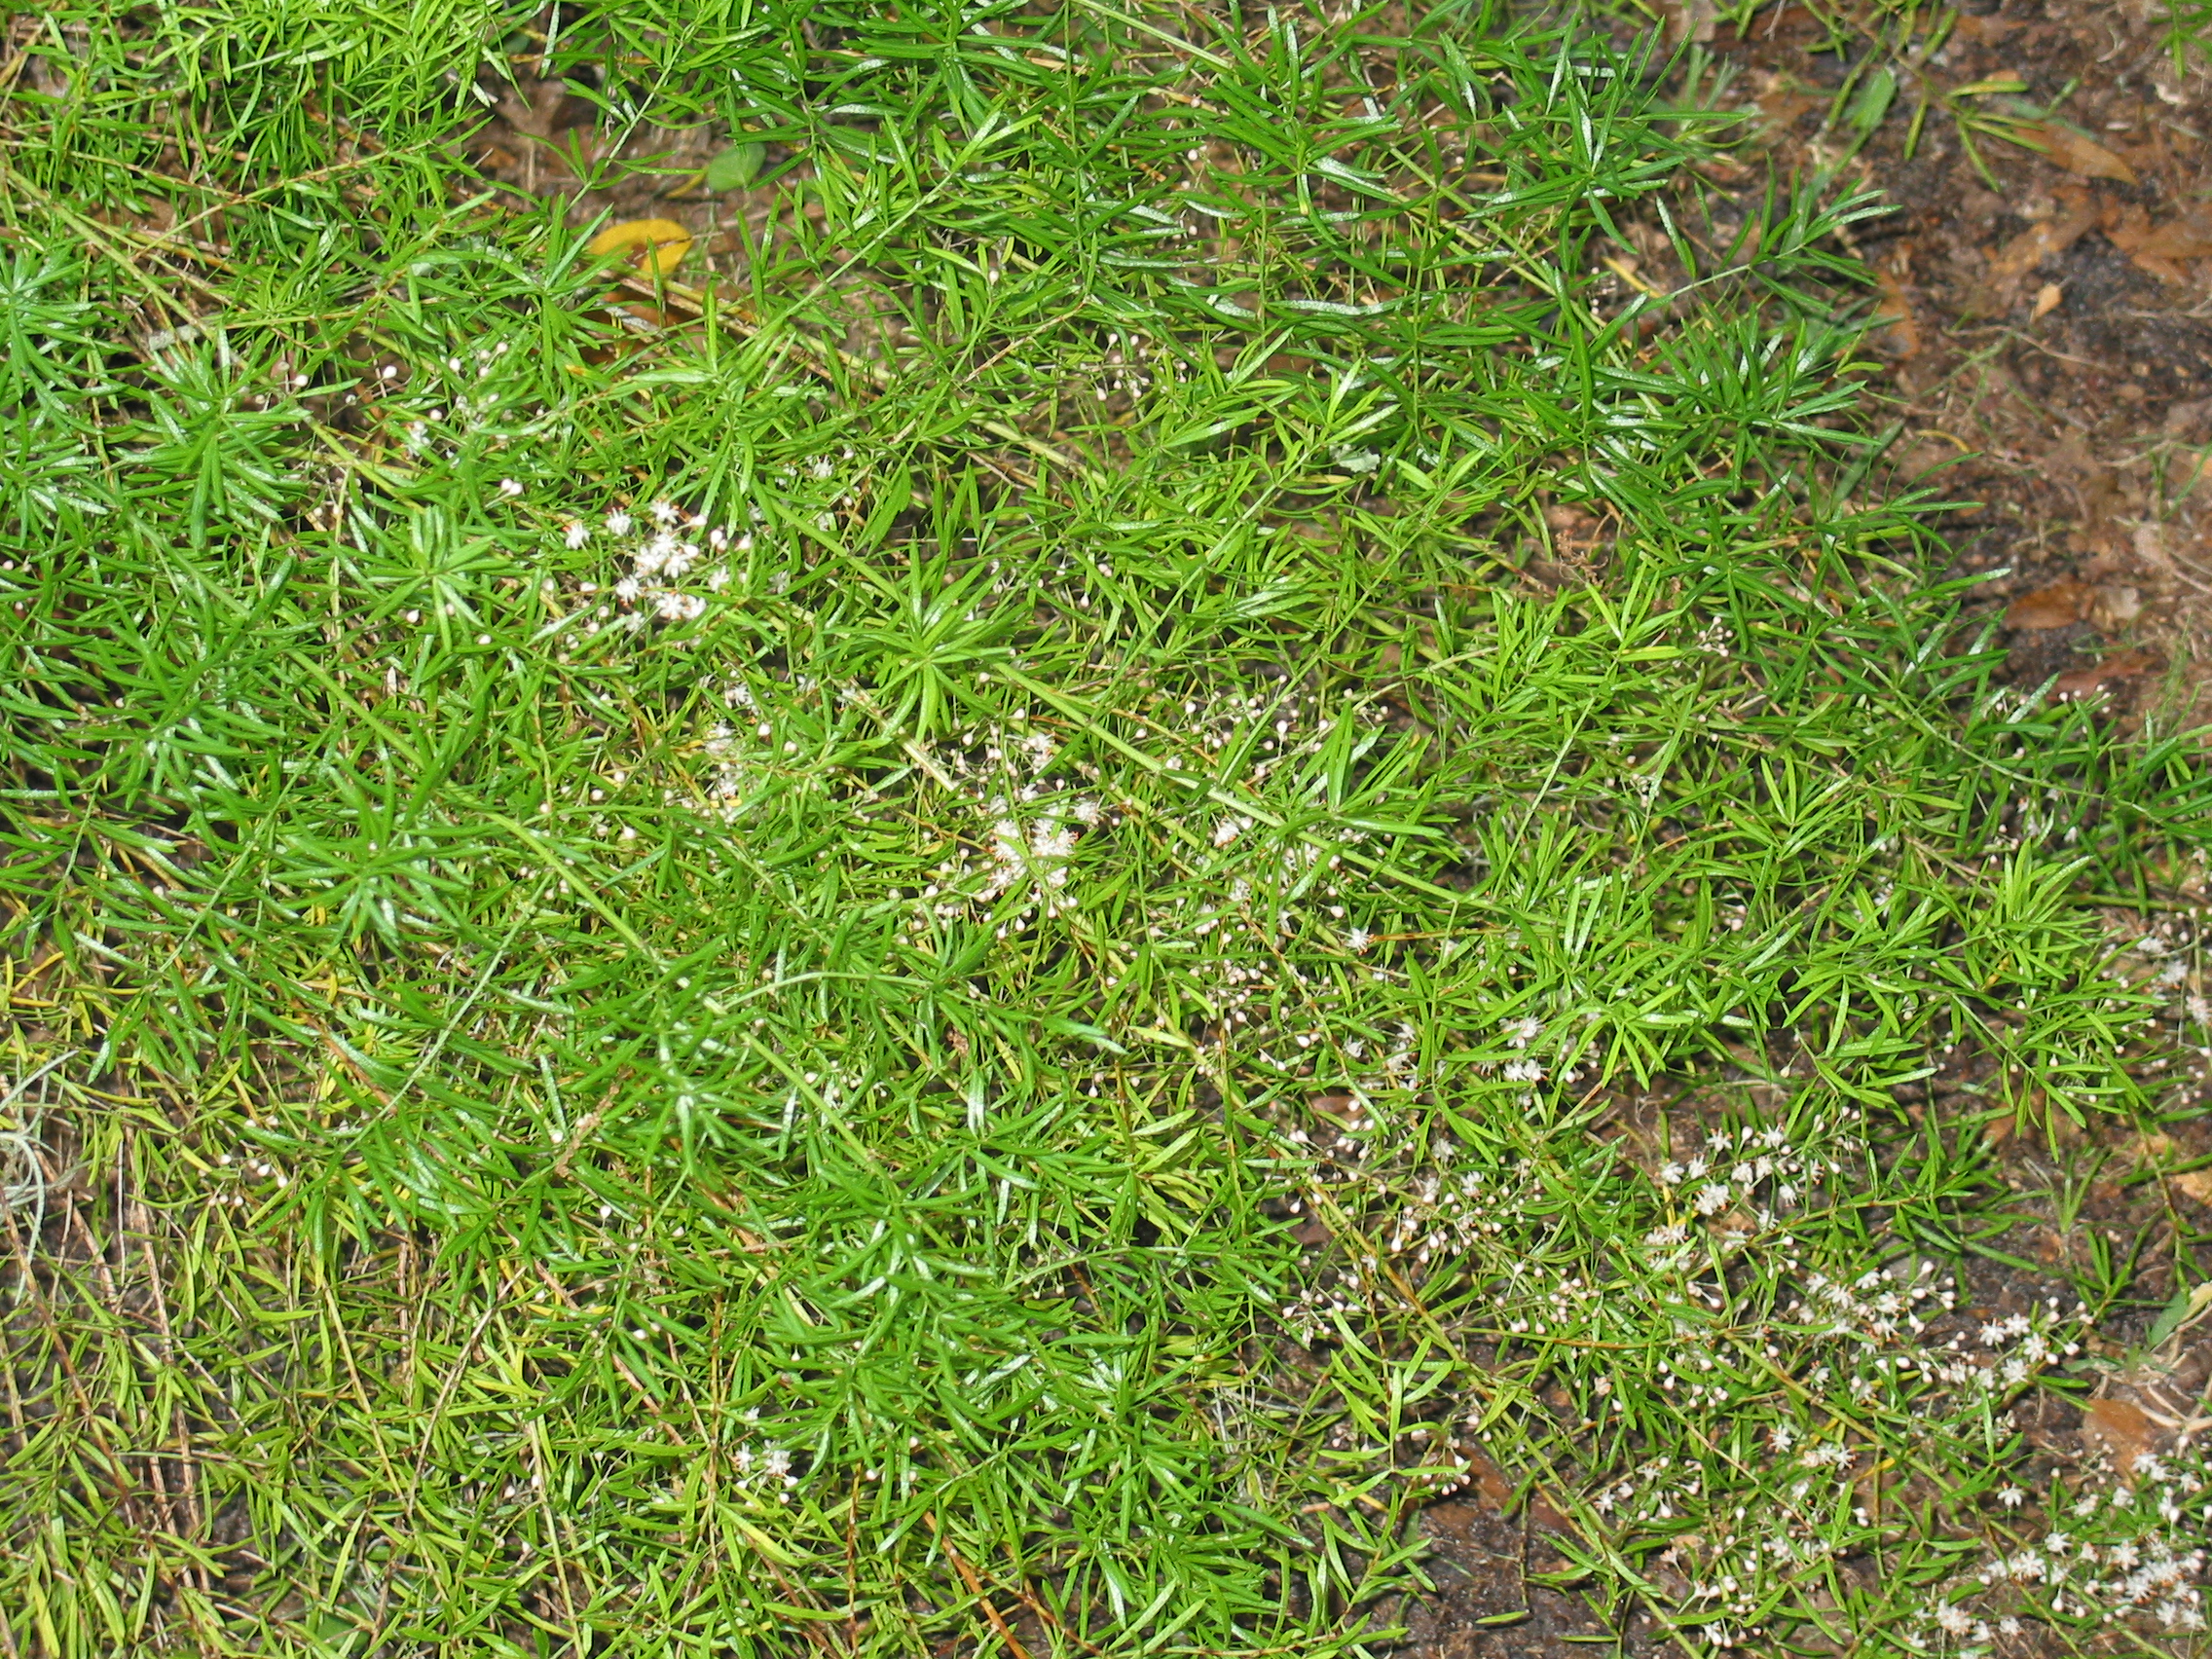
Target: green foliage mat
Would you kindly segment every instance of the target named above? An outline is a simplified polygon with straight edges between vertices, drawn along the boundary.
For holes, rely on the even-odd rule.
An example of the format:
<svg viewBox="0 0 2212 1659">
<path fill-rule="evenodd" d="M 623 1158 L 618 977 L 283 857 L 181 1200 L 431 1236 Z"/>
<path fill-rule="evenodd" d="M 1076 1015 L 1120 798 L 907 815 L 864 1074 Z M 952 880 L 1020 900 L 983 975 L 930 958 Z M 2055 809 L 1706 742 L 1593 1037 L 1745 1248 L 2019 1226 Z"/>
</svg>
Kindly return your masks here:
<svg viewBox="0 0 2212 1659">
<path fill-rule="evenodd" d="M 1418 21 L 1159 10 L 622 5 L 541 17 L 254 5 L 23 17 L 4 117 L 0 824 L 11 982 L 0 1641 L 11 1654 L 1379 1652 L 1422 1572 L 1414 1511 L 1491 1456 L 1566 1518 L 1572 1578 L 1641 1645 L 1972 1644 L 2008 1617 L 2052 1632 L 2187 1630 L 2200 1560 L 2131 1595 L 2045 1531 L 2186 1564 L 2194 1464 L 2135 1487 L 2037 1463 L 2009 1419 L 2125 1286 L 2110 1257 L 2068 1298 L 1990 1326 L 1956 1276 L 2010 1221 L 1976 1121 L 1899 1112 L 1897 1091 L 1978 1056 L 1987 1110 L 2037 1133 L 2139 1117 L 2172 982 L 2107 936 L 2200 873 L 2205 781 L 2193 747 L 2002 687 L 1905 503 L 1865 499 L 1843 226 L 1872 204 L 1714 196 L 1693 171 L 1727 119 L 1660 102 L 1653 61 L 1449 7 Z M 506 72 L 569 75 L 608 130 L 705 124 L 763 147 L 735 280 L 626 325 L 576 226 L 464 188 L 455 134 Z M 1628 220 L 1663 227 L 1694 285 L 1664 304 L 1606 281 Z"/>
</svg>

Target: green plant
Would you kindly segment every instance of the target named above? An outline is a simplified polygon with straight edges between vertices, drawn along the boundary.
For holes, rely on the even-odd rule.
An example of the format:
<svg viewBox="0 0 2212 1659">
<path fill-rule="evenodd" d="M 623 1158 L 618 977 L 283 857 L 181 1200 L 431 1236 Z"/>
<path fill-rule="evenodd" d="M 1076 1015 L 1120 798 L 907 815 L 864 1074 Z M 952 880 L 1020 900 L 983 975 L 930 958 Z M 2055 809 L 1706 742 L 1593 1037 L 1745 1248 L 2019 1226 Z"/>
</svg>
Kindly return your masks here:
<svg viewBox="0 0 2212 1659">
<path fill-rule="evenodd" d="M 1381 18 L 1274 14 L 1245 30 L 1088 0 L 1060 11 L 617 6 L 567 18 L 302 16 L 58 17 L 7 124 L 6 418 L 27 437 L 0 514 L 0 889 L 17 1022 L 5 1037 L 11 1295 L 2 1629 L 20 1651 L 654 1653 L 841 1647 L 1372 1653 L 1421 1571 L 1414 1513 L 1490 1456 L 1566 1517 L 1582 1585 L 1681 1646 L 1972 1640 L 1975 1619 L 2157 1627 L 2192 1567 L 2134 1597 L 2008 1567 L 2096 1483 L 2099 1550 L 2187 1537 L 2200 1493 L 2053 1477 L 2006 1418 L 2126 1289 L 2002 1316 L 1975 1299 L 2014 1215 L 1983 1129 L 2120 1124 L 2146 1103 L 2171 991 L 2137 936 L 2199 861 L 2206 783 L 2190 747 L 2002 683 L 1969 586 L 1924 575 L 1926 499 L 1866 502 L 1844 229 L 1873 203 L 1750 195 L 1727 231 L 1690 175 L 1725 124 L 1651 103 L 1647 59 L 1460 11 L 1395 37 Z M 659 290 L 667 321 L 627 328 L 562 203 L 500 205 L 447 170 L 477 74 L 566 76 L 618 131 L 703 122 L 783 146 L 727 270 Z M 1633 232 L 1673 252 L 1680 293 L 1618 295 L 1603 263 Z M 1916 1120 L 1899 1102 L 1971 1059 L 1976 1096 Z"/>
</svg>

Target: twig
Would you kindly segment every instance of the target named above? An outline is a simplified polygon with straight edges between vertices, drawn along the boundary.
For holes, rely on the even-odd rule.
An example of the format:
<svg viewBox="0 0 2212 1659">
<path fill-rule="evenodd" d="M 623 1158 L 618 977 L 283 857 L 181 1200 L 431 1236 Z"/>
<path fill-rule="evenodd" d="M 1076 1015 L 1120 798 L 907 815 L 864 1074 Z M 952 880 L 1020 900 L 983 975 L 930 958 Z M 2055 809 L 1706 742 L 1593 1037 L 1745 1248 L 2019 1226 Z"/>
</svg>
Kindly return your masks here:
<svg viewBox="0 0 2212 1659">
<path fill-rule="evenodd" d="M 933 1513 L 926 1512 L 923 1517 L 931 1531 L 982 1609 L 989 1622 L 1015 1659 L 1032 1659 L 1027 1650 L 1008 1626 L 990 1599 L 977 1576 L 940 1529 Z"/>
</svg>

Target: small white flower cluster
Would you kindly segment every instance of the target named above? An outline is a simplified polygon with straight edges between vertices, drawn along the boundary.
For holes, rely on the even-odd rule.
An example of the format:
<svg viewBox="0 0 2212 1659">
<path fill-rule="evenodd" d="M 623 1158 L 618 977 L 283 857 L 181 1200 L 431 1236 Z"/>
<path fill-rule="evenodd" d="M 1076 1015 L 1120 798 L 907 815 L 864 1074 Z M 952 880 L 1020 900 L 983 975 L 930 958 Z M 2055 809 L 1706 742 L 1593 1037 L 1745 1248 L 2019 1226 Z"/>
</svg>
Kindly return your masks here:
<svg viewBox="0 0 2212 1659">
<path fill-rule="evenodd" d="M 912 898 L 906 927 L 917 934 L 937 922 L 985 921 L 1002 941 L 1026 932 L 1038 921 L 1056 919 L 1074 908 L 1070 884 L 1079 846 L 1087 835 L 1120 821 L 1075 779 L 1051 771 L 1061 755 L 1055 736 L 1022 713 L 1004 724 L 966 731 L 951 746 L 940 745 L 931 757 L 934 770 L 950 785 L 955 815 L 968 821 L 957 850 L 933 867 L 924 886 Z M 932 814 L 943 827 L 948 803 L 940 801 Z M 1011 897 L 1020 901 L 1009 911 L 1003 903 Z"/>
<path fill-rule="evenodd" d="M 1841 1173 L 1844 1165 L 1834 1157 L 1797 1149 L 1783 1125 L 1770 1124 L 1760 1127 L 1723 1128 L 1708 1137 L 1702 1150 L 1685 1160 L 1663 1162 L 1653 1178 L 1667 1194 L 1670 1211 L 1681 1205 L 1705 1220 L 1727 1215 L 1740 1205 L 1751 1204 L 1753 1225 L 1762 1232 L 1775 1227 L 1778 1217 L 1798 1209 L 1821 1180 Z M 1664 1252 L 1680 1248 L 1688 1235 L 1677 1212 L 1666 1227 L 1646 1235 L 1646 1244 Z M 1831 1125 L 1816 1124 L 1803 1131 L 1816 1139 L 1831 1135 Z"/>
<path fill-rule="evenodd" d="M 2194 1634 L 2207 1628 L 2203 1590 L 2208 1557 L 2203 1541 L 2212 1531 L 2212 1474 L 2200 1453 L 2171 1459 L 2146 1454 L 2135 1458 L 2128 1481 L 2092 1469 L 2073 1498 L 2054 1482 L 2044 1499 L 2051 1515 L 2065 1511 L 2065 1526 L 2051 1525 L 2032 1541 L 1993 1547 L 1979 1570 L 1953 1585 L 1954 1601 L 1933 1612 L 1936 1629 L 1929 1637 L 1973 1640 L 1988 1623 L 1967 1605 L 1979 1600 L 2000 1623 L 2017 1625 L 2017 1613 L 2094 1622 L 2130 1630 L 2139 1639 L 2160 1632 Z M 2019 1487 L 2009 1487 L 1998 1495 L 2009 1509 L 2018 1509 L 2029 1497 Z"/>
<path fill-rule="evenodd" d="M 1257 790 L 1278 766 L 1318 755 L 1339 719 L 1347 719 L 1364 730 L 1380 729 L 1387 719 L 1382 711 L 1371 702 L 1329 703 L 1319 697 L 1299 692 L 1277 697 L 1233 689 L 1211 698 L 1186 697 L 1156 712 L 1160 727 L 1170 730 L 1196 755 L 1235 756 L 1245 762 L 1245 786 Z M 1235 827 L 1215 844 L 1224 846 L 1250 824 L 1232 815 L 1218 823 L 1214 833 L 1221 837 L 1223 825 Z"/>
<path fill-rule="evenodd" d="M 644 529 L 628 510 L 617 508 L 605 515 L 604 533 L 630 561 L 630 570 L 608 589 L 621 613 L 602 604 L 584 630 L 587 636 L 606 624 L 638 628 L 649 618 L 672 624 L 697 620 L 709 608 L 706 593 L 719 592 L 731 580 L 726 559 L 752 550 L 752 534 L 708 526 L 700 516 L 686 513 L 667 500 L 655 500 L 648 510 L 652 528 Z M 586 548 L 596 536 L 590 526 L 579 519 L 567 525 L 562 535 L 570 550 Z M 684 585 L 697 570 L 696 588 Z"/>
<path fill-rule="evenodd" d="M 242 1181 L 253 1180 L 270 1182 L 280 1191 L 288 1186 L 290 1178 L 285 1170 L 264 1159 L 240 1159 L 226 1151 L 217 1158 L 217 1166 L 222 1174 L 236 1176 Z M 228 1190 L 218 1190 L 210 1195 L 209 1201 L 220 1206 L 243 1208 L 253 1201 L 243 1190 L 234 1187 Z"/>
<path fill-rule="evenodd" d="M 781 1502 L 788 1504 L 801 1481 L 793 1469 L 793 1456 L 789 1449 L 772 1443 L 749 1441 L 739 1446 L 732 1456 L 740 1485 L 756 1492 L 772 1494 Z"/>
<path fill-rule="evenodd" d="M 1521 1221 L 1532 1196 L 1526 1169 L 1511 1178 L 1457 1164 L 1456 1152 L 1448 1141 L 1430 1147 L 1431 1163 L 1403 1174 L 1359 1165 L 1359 1142 L 1378 1127 L 1355 1095 L 1341 1137 L 1354 1144 L 1345 1158 L 1321 1157 L 1307 1187 L 1289 1205 L 1292 1215 L 1382 1212 L 1279 1312 L 1284 1327 L 1309 1345 L 1333 1332 L 1337 1319 L 1354 1315 L 1377 1298 L 1396 1295 L 1392 1280 L 1410 1289 L 1437 1272 L 1454 1271 Z M 1301 1151 L 1310 1144 L 1305 1130 L 1293 1129 L 1287 1139 Z M 1578 1280 L 1568 1279 L 1560 1292 L 1571 1297 L 1587 1291 Z"/>
</svg>

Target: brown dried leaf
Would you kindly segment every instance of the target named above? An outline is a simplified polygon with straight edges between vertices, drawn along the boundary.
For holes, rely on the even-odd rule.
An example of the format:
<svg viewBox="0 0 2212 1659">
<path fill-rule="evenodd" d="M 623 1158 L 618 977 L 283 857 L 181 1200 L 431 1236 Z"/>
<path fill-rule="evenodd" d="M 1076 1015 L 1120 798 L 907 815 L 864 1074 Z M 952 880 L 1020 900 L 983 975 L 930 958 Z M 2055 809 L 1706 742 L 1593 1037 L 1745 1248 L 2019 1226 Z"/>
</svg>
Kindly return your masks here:
<svg viewBox="0 0 2212 1659">
<path fill-rule="evenodd" d="M 2012 281 L 2046 260 L 2064 252 L 2099 221 L 2098 207 L 2085 196 L 2080 196 L 2052 217 L 2031 225 L 1991 256 L 1991 276 L 2000 281 Z"/>
<path fill-rule="evenodd" d="M 1800 116 L 1824 105 L 1827 100 L 1820 95 L 1807 92 L 1786 83 L 1771 89 L 1756 99 L 1757 107 L 1770 123 L 1788 126 Z"/>
<path fill-rule="evenodd" d="M 2131 185 L 2137 182 L 2137 175 L 2125 160 L 2113 151 L 2072 129 L 2051 123 L 2042 123 L 2023 129 L 2023 136 L 2042 148 L 2055 164 L 2080 176 L 2106 179 Z"/>
<path fill-rule="evenodd" d="M 1882 297 L 1874 314 L 1877 327 L 1894 330 L 1889 339 L 1900 358 L 1912 356 L 1921 349 L 1922 340 L 1914 310 L 1906 293 L 1894 275 L 1886 271 L 1877 271 L 1876 278 Z"/>
<path fill-rule="evenodd" d="M 1496 1512 L 1509 1515 L 1517 1513 L 1513 1501 L 1516 1488 L 1497 1463 L 1481 1447 L 1469 1447 L 1464 1452 L 1470 1465 L 1469 1472 L 1484 1501 Z M 1571 1525 L 1538 1490 L 1529 1493 L 1526 1511 L 1530 1522 L 1539 1529 L 1563 1534 L 1571 1534 Z"/>
<path fill-rule="evenodd" d="M 2031 322 L 2040 320 L 2059 306 L 2063 299 L 2063 288 L 2059 283 L 2044 283 L 2037 293 L 2030 317 Z"/>
<path fill-rule="evenodd" d="M 2107 1397 L 2092 1400 L 2084 1407 L 2081 1434 L 2083 1444 L 2091 1450 L 2104 1452 L 2122 1475 L 2130 1475 L 2138 1458 L 2150 1450 L 2155 1427 L 2142 1408 L 2130 1401 Z"/>
<path fill-rule="evenodd" d="M 2025 630 L 2048 630 L 2069 626 L 2083 619 L 2092 596 L 2090 589 L 2081 582 L 2069 579 L 2036 590 L 2013 601 L 2005 613 L 2007 627 Z"/>
<path fill-rule="evenodd" d="M 1685 43 L 1708 44 L 1714 39 L 1717 18 L 1714 0 L 1669 0 L 1665 7 L 1668 41 L 1676 45 Z"/>
<path fill-rule="evenodd" d="M 2212 1168 L 2201 1168 L 2179 1173 L 2169 1178 L 2172 1185 L 2193 1200 L 2208 1207 L 2212 1207 Z"/>
<path fill-rule="evenodd" d="M 2125 214 L 2110 234 L 2116 245 L 2130 255 L 2141 253 L 2167 259 L 2189 259 L 2212 256 L 2212 214 L 2198 207 L 2156 227 L 2149 222 L 2148 213 Z"/>
<path fill-rule="evenodd" d="M 2143 609 L 2141 590 L 2134 586 L 2113 583 L 2097 584 L 2089 617 L 2104 632 L 2110 634 L 2137 620 Z"/>
<path fill-rule="evenodd" d="M 2145 520 L 2134 525 L 2129 539 L 2134 553 L 2141 564 L 2152 570 L 2171 569 L 2173 565 L 2172 553 L 2166 544 L 2166 527 L 2154 520 Z"/>
<path fill-rule="evenodd" d="M 2080 670 L 2058 677 L 2054 684 L 2054 694 L 2062 699 L 2086 696 L 2111 683 L 2142 676 L 2154 667 L 2157 659 L 2141 648 L 2130 648 L 2091 668 Z"/>
<path fill-rule="evenodd" d="M 1955 34 L 1960 40 L 1994 45 L 2002 42 L 2007 36 L 2026 25 L 2026 19 L 2001 18 L 1993 16 L 1981 17 L 1962 12 L 1956 19 Z"/>
<path fill-rule="evenodd" d="M 2161 225 L 2153 226 L 2146 211 L 2137 206 L 2123 213 L 2106 233 L 2116 247 L 2127 255 L 2136 266 L 2159 279 L 2176 285 L 2187 282 L 2187 275 L 2178 262 L 2212 257 L 2212 217 L 2202 209 L 2194 209 Z"/>
</svg>

